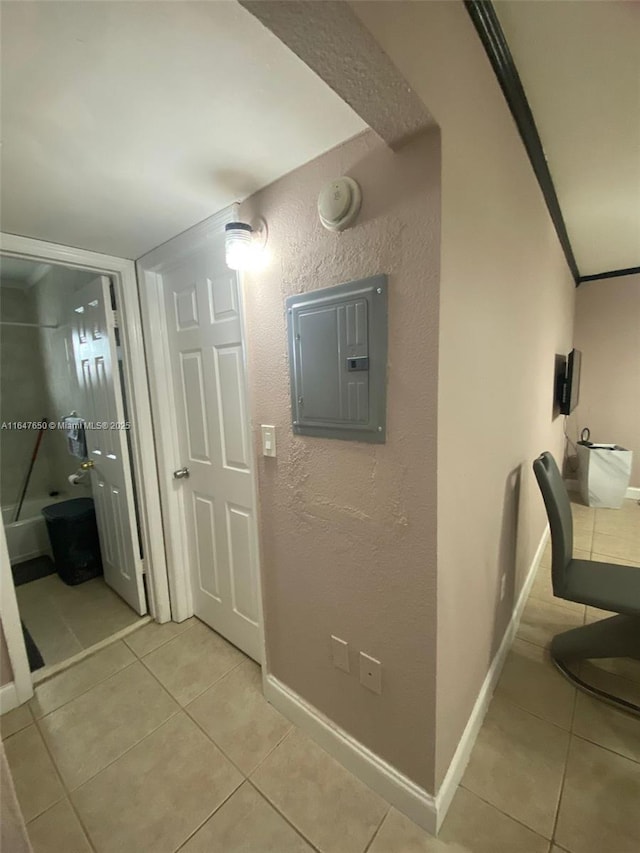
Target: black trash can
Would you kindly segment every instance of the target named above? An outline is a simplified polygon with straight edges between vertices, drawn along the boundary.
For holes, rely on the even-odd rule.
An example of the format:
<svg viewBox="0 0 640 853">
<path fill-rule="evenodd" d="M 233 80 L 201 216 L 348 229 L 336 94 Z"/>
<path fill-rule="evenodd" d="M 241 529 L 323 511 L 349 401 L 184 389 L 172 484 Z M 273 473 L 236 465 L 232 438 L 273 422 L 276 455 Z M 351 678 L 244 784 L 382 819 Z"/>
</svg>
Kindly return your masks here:
<svg viewBox="0 0 640 853">
<path fill-rule="evenodd" d="M 56 570 L 60 578 L 68 585 L 77 585 L 102 574 L 102 564 L 94 504 L 92 498 L 77 498 L 50 505 L 41 510 L 45 519 Z"/>
</svg>

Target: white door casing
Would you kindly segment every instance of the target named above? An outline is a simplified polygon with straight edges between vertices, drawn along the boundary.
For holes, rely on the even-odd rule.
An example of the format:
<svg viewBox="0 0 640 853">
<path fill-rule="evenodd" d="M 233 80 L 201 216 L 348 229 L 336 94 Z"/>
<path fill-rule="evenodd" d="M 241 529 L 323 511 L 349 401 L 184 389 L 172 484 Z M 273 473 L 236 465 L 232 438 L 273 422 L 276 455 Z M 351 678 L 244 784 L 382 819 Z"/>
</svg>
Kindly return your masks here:
<svg viewBox="0 0 640 853">
<path fill-rule="evenodd" d="M 147 611 L 133 491 L 133 485 L 125 421 L 125 410 L 118 368 L 114 312 L 111 305 L 109 277 L 99 276 L 73 294 L 70 312 L 74 360 L 82 399 L 80 414 L 90 427 L 86 429 L 88 458 L 94 464 L 90 474 L 100 541 L 105 581 L 139 614 L 144 615 Z"/>
<path fill-rule="evenodd" d="M 165 436 L 159 441 L 166 468 L 161 484 L 165 517 L 177 506 L 179 519 L 173 511 L 173 572 L 180 572 L 187 561 L 192 612 L 254 659 L 261 662 L 263 646 L 258 571 L 258 553 L 253 464 L 246 390 L 245 355 L 240 284 L 236 273 L 227 268 L 224 256 L 224 230 L 213 226 L 204 241 L 195 228 L 191 241 L 188 232 L 137 262 L 147 300 L 146 329 L 153 337 L 156 423 Z M 172 472 L 187 467 L 190 476 L 174 480 Z M 172 415 L 165 419 L 159 409 Z"/>
</svg>

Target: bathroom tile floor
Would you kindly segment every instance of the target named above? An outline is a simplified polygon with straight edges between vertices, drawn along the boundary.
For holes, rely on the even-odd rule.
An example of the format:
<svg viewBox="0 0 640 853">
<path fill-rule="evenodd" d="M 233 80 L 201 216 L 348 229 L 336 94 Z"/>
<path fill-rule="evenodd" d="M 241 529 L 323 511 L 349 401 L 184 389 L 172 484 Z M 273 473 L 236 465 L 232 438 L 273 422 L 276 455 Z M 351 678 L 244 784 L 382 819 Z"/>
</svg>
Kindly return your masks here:
<svg viewBox="0 0 640 853">
<path fill-rule="evenodd" d="M 75 586 L 67 586 L 56 573 L 48 576 L 17 587 L 16 592 L 20 615 L 47 665 L 59 663 L 139 621 L 140 617 L 114 592 L 107 586 L 101 576 Z"/>
<path fill-rule="evenodd" d="M 168 853 L 179 850 L 189 853 L 481 853 L 636 853 L 640 848 L 640 722 L 578 692 L 553 669 L 545 647 L 553 633 L 602 615 L 551 598 L 547 549 L 525 613 L 468 767 L 438 838 L 430 837 L 348 772 L 261 697 L 259 667 L 194 618 L 182 624 L 147 625 L 37 687 L 35 699 L 1 718 L 2 734 L 35 853 Z M 628 501 L 620 511 L 593 510 L 575 503 L 576 535 L 581 551 L 599 560 L 611 556 L 640 567 L 640 506 Z M 626 696 L 640 694 L 640 664 L 604 662 L 590 674 Z"/>
</svg>

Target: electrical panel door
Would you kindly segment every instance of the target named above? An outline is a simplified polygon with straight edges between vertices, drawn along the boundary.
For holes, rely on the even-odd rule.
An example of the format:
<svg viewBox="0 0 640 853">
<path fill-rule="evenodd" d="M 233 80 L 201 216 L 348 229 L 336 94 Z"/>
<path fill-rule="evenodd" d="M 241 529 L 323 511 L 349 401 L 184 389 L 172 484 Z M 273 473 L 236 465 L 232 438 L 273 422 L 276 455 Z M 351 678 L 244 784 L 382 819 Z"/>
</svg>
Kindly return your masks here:
<svg viewBox="0 0 640 853">
<path fill-rule="evenodd" d="M 387 276 L 380 275 L 373 277 L 289 297 L 287 303 L 293 431 L 299 434 L 384 443 L 386 434 L 387 283 Z"/>
</svg>

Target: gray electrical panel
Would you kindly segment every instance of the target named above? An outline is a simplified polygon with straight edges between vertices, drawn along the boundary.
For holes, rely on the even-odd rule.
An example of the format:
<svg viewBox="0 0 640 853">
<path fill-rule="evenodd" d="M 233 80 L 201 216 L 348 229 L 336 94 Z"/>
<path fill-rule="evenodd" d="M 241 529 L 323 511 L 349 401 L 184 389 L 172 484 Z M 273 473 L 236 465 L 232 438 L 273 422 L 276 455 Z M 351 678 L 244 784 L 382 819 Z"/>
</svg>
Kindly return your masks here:
<svg viewBox="0 0 640 853">
<path fill-rule="evenodd" d="M 384 443 L 386 436 L 387 289 L 387 275 L 373 277 L 289 297 L 286 301 L 287 309 L 293 432 L 299 434 L 321 437 Z"/>
</svg>

